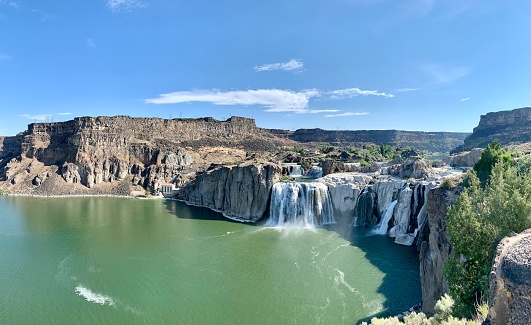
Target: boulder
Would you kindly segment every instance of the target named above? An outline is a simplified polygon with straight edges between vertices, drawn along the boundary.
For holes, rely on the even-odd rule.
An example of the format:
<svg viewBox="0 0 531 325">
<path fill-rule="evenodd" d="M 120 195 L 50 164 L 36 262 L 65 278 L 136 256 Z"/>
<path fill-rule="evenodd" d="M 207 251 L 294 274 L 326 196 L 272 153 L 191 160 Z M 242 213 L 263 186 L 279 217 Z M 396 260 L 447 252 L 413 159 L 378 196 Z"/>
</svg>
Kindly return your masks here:
<svg viewBox="0 0 531 325">
<path fill-rule="evenodd" d="M 531 229 L 520 234 L 504 238 L 498 245 L 490 277 L 490 288 L 489 319 L 493 325 L 504 324 L 510 325 L 523 324 L 528 324 L 531 319 Z"/>
</svg>

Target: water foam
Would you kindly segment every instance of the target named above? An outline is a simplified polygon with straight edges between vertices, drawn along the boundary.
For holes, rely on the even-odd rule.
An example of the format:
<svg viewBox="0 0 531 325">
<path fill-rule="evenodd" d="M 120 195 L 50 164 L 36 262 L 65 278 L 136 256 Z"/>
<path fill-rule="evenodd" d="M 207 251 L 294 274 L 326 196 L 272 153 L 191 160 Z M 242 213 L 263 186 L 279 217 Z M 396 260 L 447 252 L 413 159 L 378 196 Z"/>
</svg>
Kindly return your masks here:
<svg viewBox="0 0 531 325">
<path fill-rule="evenodd" d="M 114 300 L 110 297 L 102 294 L 95 293 L 81 285 L 78 285 L 75 289 L 76 294 L 85 298 L 87 301 L 95 303 L 102 305 L 105 305 L 114 306 L 115 304 Z"/>
</svg>

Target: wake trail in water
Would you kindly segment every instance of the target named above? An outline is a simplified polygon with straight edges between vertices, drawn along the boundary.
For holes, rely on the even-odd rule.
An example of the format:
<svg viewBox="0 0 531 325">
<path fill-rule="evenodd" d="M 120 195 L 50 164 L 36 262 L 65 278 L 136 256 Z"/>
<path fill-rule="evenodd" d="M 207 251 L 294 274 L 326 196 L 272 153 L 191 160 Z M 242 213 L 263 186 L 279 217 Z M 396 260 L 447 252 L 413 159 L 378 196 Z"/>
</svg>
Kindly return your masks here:
<svg viewBox="0 0 531 325">
<path fill-rule="evenodd" d="M 82 297 L 84 297 L 86 301 L 96 303 L 96 304 L 113 306 L 115 305 L 115 301 L 110 297 L 102 294 L 96 293 L 85 287 L 81 285 L 77 285 L 75 289 L 76 294 L 77 294 Z"/>
<path fill-rule="evenodd" d="M 134 308 L 121 303 L 117 300 L 107 295 L 101 294 L 102 293 L 97 293 L 91 290 L 80 284 L 75 287 L 75 293 L 79 296 L 83 297 L 86 301 L 104 306 L 105 305 L 115 307 L 115 308 L 119 306 L 125 310 L 132 313 L 137 315 L 141 315 L 141 312 Z"/>
</svg>

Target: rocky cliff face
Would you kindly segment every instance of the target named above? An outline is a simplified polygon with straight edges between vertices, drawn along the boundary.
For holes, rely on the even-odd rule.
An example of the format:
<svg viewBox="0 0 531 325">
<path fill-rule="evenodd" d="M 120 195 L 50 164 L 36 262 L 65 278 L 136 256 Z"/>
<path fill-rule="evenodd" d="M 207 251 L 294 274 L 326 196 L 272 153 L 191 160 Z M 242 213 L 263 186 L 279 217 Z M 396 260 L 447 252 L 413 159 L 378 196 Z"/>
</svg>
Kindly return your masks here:
<svg viewBox="0 0 531 325">
<path fill-rule="evenodd" d="M 57 188 L 64 186 L 74 188 L 86 194 L 86 188 L 90 189 L 130 178 L 131 185 L 156 190 L 161 183 L 172 181 L 179 186 L 186 184 L 195 177 L 195 173 L 205 171 L 210 164 L 243 161 L 246 157 L 246 152 L 276 150 L 284 144 L 282 140 L 272 137 L 271 134 L 257 127 L 252 119 L 233 117 L 225 121 L 218 121 L 211 118 L 188 119 L 133 118 L 125 116 L 113 117 L 81 117 L 67 122 L 30 124 L 27 131 L 17 136 L 2 139 L 2 149 L 0 153 L 0 180 L 13 192 L 35 194 L 51 175 L 59 175 L 66 184 L 48 187 L 49 195 L 64 193 Z"/>
<path fill-rule="evenodd" d="M 273 184 L 280 181 L 282 171 L 280 165 L 268 163 L 262 164 L 253 164 L 249 163 L 238 166 L 224 166 L 207 172 L 201 175 L 192 183 L 180 189 L 176 197 L 190 204 L 207 207 L 223 213 L 226 217 L 231 218 L 242 219 L 245 221 L 256 221 L 263 217 L 268 205 L 270 193 Z"/>
<path fill-rule="evenodd" d="M 515 325 L 518 324 L 528 324 L 531 319 L 531 230 L 528 230 L 518 235 L 504 238 L 498 245 L 490 277 L 490 301 L 489 318 L 492 324 L 496 325 L 501 324 Z"/>
<path fill-rule="evenodd" d="M 483 149 L 479 148 L 474 148 L 474 149 L 449 156 L 444 159 L 444 162 L 448 164 L 453 167 L 473 167 L 477 161 L 481 158 L 481 156 Z"/>
<path fill-rule="evenodd" d="M 431 190 L 428 194 L 427 210 L 428 214 L 428 233 L 420 247 L 420 277 L 422 292 L 422 311 L 430 315 L 434 313 L 434 308 L 435 304 L 444 293 L 448 292 L 448 287 L 443 275 L 443 266 L 447 259 L 451 249 L 451 243 L 446 228 L 445 219 L 449 206 L 455 202 L 459 190 L 453 190 L 451 191 L 438 187 Z"/>
<path fill-rule="evenodd" d="M 499 141 L 503 146 L 513 144 L 531 142 L 531 107 L 526 107 L 508 111 L 494 112 L 481 116 L 479 124 L 473 131 L 464 141 L 464 145 L 456 149 L 455 152 L 470 150 L 474 148 L 485 148 L 491 141 Z"/>
<path fill-rule="evenodd" d="M 428 150 L 434 152 L 448 152 L 458 146 L 463 144 L 463 141 L 469 133 L 443 132 L 429 132 L 411 131 L 389 130 L 367 130 L 345 131 L 324 130 L 318 129 L 298 129 L 288 136 L 293 140 L 300 142 L 327 142 L 336 145 L 343 145 L 351 143 L 370 143 L 400 146 L 410 146 L 422 150 Z"/>
</svg>

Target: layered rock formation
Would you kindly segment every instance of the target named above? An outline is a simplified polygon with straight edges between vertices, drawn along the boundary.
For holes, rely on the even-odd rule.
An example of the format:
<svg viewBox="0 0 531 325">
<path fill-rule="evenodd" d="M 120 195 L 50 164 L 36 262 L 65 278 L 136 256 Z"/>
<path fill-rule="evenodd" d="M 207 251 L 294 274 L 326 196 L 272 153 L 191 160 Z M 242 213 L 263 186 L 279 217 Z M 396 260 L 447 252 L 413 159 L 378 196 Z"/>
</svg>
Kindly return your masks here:
<svg viewBox="0 0 531 325">
<path fill-rule="evenodd" d="M 240 166 L 225 166 L 209 171 L 198 176 L 194 182 L 180 189 L 175 197 L 193 205 L 207 207 L 223 213 L 226 217 L 238 219 L 246 221 L 256 221 L 263 217 L 268 205 L 270 193 L 273 184 L 279 181 L 281 177 L 281 165 L 268 163 L 262 164 L 248 163 Z"/>
<path fill-rule="evenodd" d="M 290 134 L 285 132 L 281 133 L 286 137 L 299 142 L 325 142 L 340 146 L 344 146 L 348 144 L 371 143 L 398 146 L 410 146 L 422 150 L 427 150 L 433 152 L 447 152 L 462 144 L 468 133 L 448 132 L 429 132 L 411 131 L 389 130 L 355 130 L 357 131 L 324 130 L 317 128 L 315 129 L 299 129 Z"/>
<path fill-rule="evenodd" d="M 503 146 L 521 143 L 531 142 L 531 107 L 525 107 L 508 111 L 494 112 L 481 116 L 478 126 L 474 128 L 473 133 L 464 139 L 464 144 L 456 149 L 455 152 L 466 151 L 476 148 L 485 148 L 491 141 L 498 141 Z"/>
<path fill-rule="evenodd" d="M 444 162 L 453 167 L 473 167 L 477 161 L 481 158 L 481 156 L 483 149 L 479 148 L 474 148 L 474 149 L 449 156 L 444 159 Z"/>
<path fill-rule="evenodd" d="M 457 197 L 458 189 L 451 191 L 438 187 L 431 190 L 428 194 L 428 200 L 426 209 L 428 213 L 427 232 L 424 239 L 421 244 L 419 257 L 420 261 L 420 279 L 422 291 L 422 311 L 430 316 L 435 312 L 434 309 L 436 303 L 444 293 L 448 292 L 448 287 L 443 275 L 443 267 L 448 257 L 451 247 L 451 243 L 446 228 L 445 219 L 449 206 L 454 203 Z"/>
<path fill-rule="evenodd" d="M 179 186 L 185 185 L 194 178 L 196 173 L 205 171 L 210 164 L 242 161 L 246 159 L 246 152 L 263 152 L 278 150 L 285 142 L 272 136 L 267 132 L 257 127 L 252 119 L 232 117 L 225 121 L 218 121 L 211 118 L 188 119 L 133 118 L 125 116 L 113 117 L 81 117 L 67 122 L 30 124 L 27 131 L 14 137 L 3 138 L 0 156 L 0 178 L 11 192 L 35 194 L 50 179 L 54 178 L 56 185 L 47 187 L 48 195 L 64 194 L 56 178 L 50 175 L 59 175 L 67 185 L 69 194 L 75 193 L 86 194 L 88 189 L 108 184 L 115 183 L 130 177 L 130 183 L 153 191 L 157 189 L 161 183 L 172 181 Z"/>
<path fill-rule="evenodd" d="M 531 230 L 528 230 L 518 235 L 504 238 L 498 245 L 490 277 L 490 301 L 489 318 L 492 324 L 496 325 L 501 324 L 515 325 L 518 324 L 528 324 L 531 319 Z"/>
</svg>

